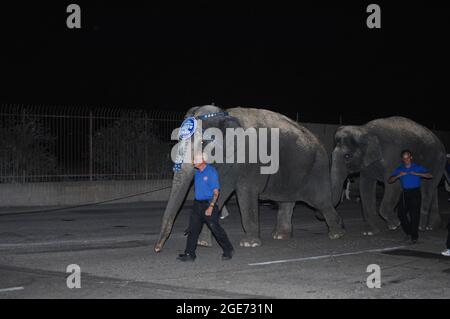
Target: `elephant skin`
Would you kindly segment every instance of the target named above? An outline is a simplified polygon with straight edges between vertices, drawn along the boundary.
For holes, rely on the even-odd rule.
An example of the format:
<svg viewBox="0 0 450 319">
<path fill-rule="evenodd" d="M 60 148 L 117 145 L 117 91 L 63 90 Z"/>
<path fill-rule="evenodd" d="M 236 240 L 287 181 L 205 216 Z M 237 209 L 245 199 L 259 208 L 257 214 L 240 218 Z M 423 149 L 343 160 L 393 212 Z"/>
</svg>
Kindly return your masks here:
<svg viewBox="0 0 450 319">
<path fill-rule="evenodd" d="M 402 117 L 388 117 L 390 118 L 377 119 L 360 126 L 340 126 L 335 133 L 335 145 L 332 155 L 332 163 L 331 174 L 334 206 L 338 205 L 344 181 L 349 174 L 360 173 L 360 193 L 365 224 L 364 235 L 372 235 L 378 233 L 385 224 L 381 221 L 384 219 L 389 229 L 394 230 L 400 225 L 397 215 L 393 213 L 400 198 L 402 190 L 399 180 L 391 185 L 387 182 L 391 174 L 401 164 L 400 151 L 407 149 L 412 151 L 413 161 L 429 169 L 434 178 L 428 180 L 422 179 L 421 186 L 422 199 L 421 214 L 421 229 L 431 229 L 440 223 L 437 196 L 437 186 L 443 175 L 445 164 L 445 148 L 437 136 L 427 128 L 409 119 Z M 385 184 L 385 190 L 379 212 L 382 219 L 377 217 L 375 192 L 377 181 Z"/>
<path fill-rule="evenodd" d="M 219 175 L 221 187 L 218 205 L 220 210 L 228 198 L 235 192 L 239 206 L 243 227 L 246 234 L 239 244 L 244 247 L 256 247 L 261 245 L 259 226 L 259 200 L 271 200 L 278 203 L 278 213 L 277 224 L 272 235 L 277 239 L 284 239 L 292 237 L 292 214 L 296 201 L 302 201 L 317 209 L 327 222 L 329 237 L 333 239 L 341 237 L 344 233 L 343 221 L 334 208 L 332 201 L 330 171 L 328 156 L 324 147 L 315 135 L 294 121 L 281 114 L 267 110 L 251 108 L 232 108 L 224 110 L 216 106 L 207 105 L 192 108 L 187 112 L 186 117 L 197 116 L 226 111 L 229 115 L 217 117 L 202 121 L 203 128 L 213 127 L 218 128 L 223 132 L 225 141 L 226 128 L 279 128 L 279 170 L 273 174 L 260 174 L 261 163 L 212 163 Z M 160 251 L 169 235 L 176 215 L 181 206 L 193 178 L 193 171 L 192 164 L 182 163 L 180 171 L 174 173 L 174 180 L 168 203 L 163 216 L 160 237 L 155 247 L 155 251 Z M 209 247 L 208 237 L 203 230 L 200 243 Z M 210 142 L 204 140 L 203 148 Z"/>
</svg>

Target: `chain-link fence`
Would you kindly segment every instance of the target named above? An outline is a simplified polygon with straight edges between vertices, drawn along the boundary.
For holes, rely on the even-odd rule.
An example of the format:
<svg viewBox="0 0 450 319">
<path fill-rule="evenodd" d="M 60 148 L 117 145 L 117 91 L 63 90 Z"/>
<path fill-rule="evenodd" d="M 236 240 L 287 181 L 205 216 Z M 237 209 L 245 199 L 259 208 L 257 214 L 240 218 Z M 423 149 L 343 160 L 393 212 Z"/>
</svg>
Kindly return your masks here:
<svg viewBox="0 0 450 319">
<path fill-rule="evenodd" d="M 170 157 L 170 151 L 175 142 L 170 140 L 172 130 L 179 126 L 183 113 L 174 112 L 127 110 L 115 108 L 52 107 L 12 105 L 0 105 L 0 183 L 97 180 L 127 180 L 170 179 L 172 163 Z"/>
<path fill-rule="evenodd" d="M 104 108 L 30 106 L 17 105 L 0 105 L 0 183 L 58 182 L 65 181 L 136 180 L 166 180 L 172 178 L 172 162 L 170 156 L 171 149 L 175 142 L 170 139 L 172 131 L 179 126 L 184 116 L 184 112 L 152 111 L 136 109 Z M 310 129 L 322 141 L 330 153 L 333 146 L 336 124 L 318 124 L 306 123 L 301 124 Z M 448 132 L 435 131 L 449 150 L 450 137 Z"/>
</svg>

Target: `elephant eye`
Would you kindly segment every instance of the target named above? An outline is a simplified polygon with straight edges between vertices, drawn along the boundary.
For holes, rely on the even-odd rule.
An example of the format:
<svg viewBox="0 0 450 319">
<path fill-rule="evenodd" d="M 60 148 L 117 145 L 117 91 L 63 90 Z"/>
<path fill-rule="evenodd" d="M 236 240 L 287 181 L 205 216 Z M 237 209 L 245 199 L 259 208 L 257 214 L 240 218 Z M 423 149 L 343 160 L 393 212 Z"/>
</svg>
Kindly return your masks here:
<svg viewBox="0 0 450 319">
<path fill-rule="evenodd" d="M 344 157 L 347 161 L 348 160 L 352 158 L 352 155 L 347 153 L 347 154 L 344 155 Z"/>
</svg>

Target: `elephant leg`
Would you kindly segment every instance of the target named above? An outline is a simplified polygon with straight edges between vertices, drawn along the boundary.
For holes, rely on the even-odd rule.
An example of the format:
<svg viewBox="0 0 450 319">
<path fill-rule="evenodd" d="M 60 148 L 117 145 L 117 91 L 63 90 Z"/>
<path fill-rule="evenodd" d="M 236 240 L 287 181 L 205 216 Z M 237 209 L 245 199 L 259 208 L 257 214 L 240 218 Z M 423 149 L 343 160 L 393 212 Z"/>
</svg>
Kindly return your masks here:
<svg viewBox="0 0 450 319">
<path fill-rule="evenodd" d="M 200 232 L 199 238 L 197 242 L 198 246 L 207 247 L 212 247 L 212 235 L 210 229 L 204 225 L 203 226 L 201 233 Z"/>
<path fill-rule="evenodd" d="M 328 235 L 330 239 L 337 239 L 341 237 L 345 234 L 345 231 L 342 218 L 336 211 L 334 207 L 331 205 L 324 206 L 323 205 L 319 206 L 316 206 L 318 210 L 324 217 L 328 227 Z"/>
<path fill-rule="evenodd" d="M 431 229 L 430 224 L 430 214 L 433 198 L 434 193 L 437 187 L 430 181 L 422 181 L 421 190 L 421 206 L 420 219 L 419 230 L 423 231 Z"/>
<path fill-rule="evenodd" d="M 277 224 L 272 234 L 273 239 L 287 239 L 291 238 L 293 233 L 292 222 L 292 218 L 293 210 L 295 206 L 295 202 L 278 202 L 278 209 Z"/>
<path fill-rule="evenodd" d="M 330 239 L 337 239 L 341 237 L 345 234 L 345 231 L 342 217 L 338 214 L 335 208 L 332 204 L 332 201 L 330 197 L 331 192 L 326 192 L 320 187 L 315 190 L 313 190 L 313 194 L 309 194 L 312 196 L 308 196 L 308 200 L 305 200 L 308 204 L 316 209 L 316 217 L 320 216 L 325 220 L 328 227 L 328 235 Z M 325 185 L 323 184 L 316 184 L 319 185 Z"/>
<path fill-rule="evenodd" d="M 259 210 L 258 195 L 251 186 L 242 186 L 237 189 L 236 193 L 239 206 L 241 212 L 242 222 L 246 235 L 240 242 L 240 246 L 247 247 L 256 247 L 261 245 L 261 242 L 259 234 Z"/>
<path fill-rule="evenodd" d="M 435 188 L 433 194 L 432 201 L 430 210 L 430 214 L 428 228 L 430 231 L 431 229 L 440 227 L 442 222 L 441 217 L 439 211 L 438 196 L 438 192 L 437 188 Z"/>
<path fill-rule="evenodd" d="M 368 177 L 361 173 L 360 178 L 360 191 L 362 206 L 362 211 L 364 222 L 364 226 L 363 235 L 367 235 L 369 236 L 374 235 L 380 232 L 377 221 L 378 217 L 376 211 L 376 180 L 372 178 Z"/>
<path fill-rule="evenodd" d="M 402 191 L 401 187 L 398 182 L 394 184 L 385 184 L 385 190 L 383 198 L 380 207 L 380 213 L 381 217 L 385 219 L 387 226 L 389 230 L 396 230 L 400 226 L 400 222 L 396 213 L 395 212 L 395 208 L 399 201 Z"/>
</svg>

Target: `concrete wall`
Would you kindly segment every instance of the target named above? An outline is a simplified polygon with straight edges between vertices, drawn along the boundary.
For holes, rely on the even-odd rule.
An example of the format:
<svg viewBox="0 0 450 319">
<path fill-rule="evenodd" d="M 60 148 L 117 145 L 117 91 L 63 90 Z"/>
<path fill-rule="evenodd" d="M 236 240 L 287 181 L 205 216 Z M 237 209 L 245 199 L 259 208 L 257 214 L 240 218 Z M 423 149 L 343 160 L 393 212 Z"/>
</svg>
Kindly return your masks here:
<svg viewBox="0 0 450 319">
<path fill-rule="evenodd" d="M 0 207 L 29 206 L 77 205 L 81 204 L 99 202 L 116 198 L 159 189 L 165 187 L 170 186 L 171 180 L 157 180 L 155 181 L 100 181 L 90 182 L 86 181 L 80 182 L 40 183 L 14 184 L 0 184 Z M 328 152 L 332 152 L 334 141 L 334 133 L 339 125 L 303 123 L 303 125 L 313 132 L 324 144 Z M 170 193 L 170 188 L 152 193 L 123 199 L 115 202 L 160 201 L 166 201 Z M 450 132 L 439 132 L 435 132 L 441 139 L 446 147 L 448 153 L 450 151 Z M 192 187 L 188 198 L 193 199 Z"/>
<path fill-rule="evenodd" d="M 0 184 L 0 207 L 29 206 L 34 206 L 75 205 L 99 202 L 160 189 L 171 185 L 171 180 L 158 180 L 156 181 L 103 181 L 59 182 L 36 183 L 16 184 Z M 169 198 L 170 188 L 150 193 L 123 199 L 113 202 L 116 203 L 147 201 L 164 201 Z M 187 199 L 193 199 L 193 192 L 192 187 Z"/>
</svg>

